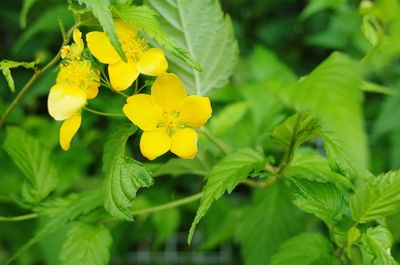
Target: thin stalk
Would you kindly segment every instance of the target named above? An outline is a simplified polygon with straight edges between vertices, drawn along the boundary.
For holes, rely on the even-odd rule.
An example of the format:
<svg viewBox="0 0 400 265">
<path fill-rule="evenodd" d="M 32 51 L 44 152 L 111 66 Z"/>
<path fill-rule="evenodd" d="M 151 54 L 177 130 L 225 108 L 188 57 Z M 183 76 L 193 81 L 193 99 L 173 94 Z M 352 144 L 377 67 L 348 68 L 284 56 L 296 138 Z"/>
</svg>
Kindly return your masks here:
<svg viewBox="0 0 400 265">
<path fill-rule="evenodd" d="M 22 216 L 6 217 L 0 216 L 0 222 L 15 222 L 27 220 L 34 219 L 40 216 L 36 213 L 30 213 L 32 214 L 20 215 Z"/>
<path fill-rule="evenodd" d="M 251 179 L 246 179 L 241 183 L 243 183 L 251 187 L 259 189 L 263 189 L 268 187 L 272 185 L 277 181 L 278 177 L 277 176 L 273 176 L 263 181 L 258 182 Z"/>
<path fill-rule="evenodd" d="M 302 115 L 300 114 L 297 119 L 296 123 L 293 130 L 293 134 L 290 141 L 288 149 L 287 149 L 281 162 L 278 169 L 278 173 L 280 173 L 288 166 L 291 161 L 293 157 L 293 154 L 297 139 L 298 133 L 298 129 Z"/>
<path fill-rule="evenodd" d="M 125 115 L 124 114 L 108 113 L 95 110 L 92 109 L 87 107 L 84 107 L 84 111 L 85 110 L 89 112 L 93 113 L 97 115 L 111 117 L 125 117 Z"/>
<path fill-rule="evenodd" d="M 203 192 L 201 192 L 188 197 L 187 197 L 174 201 L 163 204 L 156 206 L 139 210 L 133 211 L 132 214 L 134 216 L 152 213 L 161 211 L 181 206 L 198 200 L 203 196 Z"/>
</svg>

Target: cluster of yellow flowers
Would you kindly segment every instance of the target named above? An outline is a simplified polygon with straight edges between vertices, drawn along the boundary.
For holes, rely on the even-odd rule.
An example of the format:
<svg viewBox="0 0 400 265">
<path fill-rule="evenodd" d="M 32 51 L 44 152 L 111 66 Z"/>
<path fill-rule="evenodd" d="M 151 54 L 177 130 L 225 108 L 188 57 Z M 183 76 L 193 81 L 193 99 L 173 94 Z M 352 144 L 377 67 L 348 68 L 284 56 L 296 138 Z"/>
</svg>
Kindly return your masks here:
<svg viewBox="0 0 400 265">
<path fill-rule="evenodd" d="M 175 74 L 167 73 L 168 65 L 164 52 L 158 48 L 149 48 L 148 42 L 140 36 L 139 32 L 134 26 L 119 19 L 115 19 L 114 23 L 118 39 L 127 58 L 127 63 L 122 60 L 112 45 L 107 35 L 103 32 L 89 32 L 86 36 L 87 45 L 90 52 L 99 62 L 108 65 L 108 71 L 109 81 L 114 91 L 122 91 L 128 89 L 138 77 L 140 73 L 156 77 L 151 89 L 151 94 L 136 94 L 127 98 L 127 102 L 123 107 L 123 111 L 127 118 L 140 128 L 143 132 L 140 142 L 140 150 L 145 157 L 152 160 L 171 150 L 177 156 L 188 159 L 194 158 L 197 152 L 197 140 L 198 136 L 194 128 L 198 128 L 204 125 L 211 115 L 212 111 L 209 98 L 195 95 L 188 96 L 180 79 Z M 48 105 L 49 114 L 56 120 L 64 121 L 60 129 L 60 145 L 65 150 L 69 149 L 71 140 L 78 130 L 81 124 L 81 110 L 86 104 L 88 99 L 96 98 L 100 84 L 100 70 L 95 68 L 90 61 L 83 56 L 84 45 L 81 32 L 76 28 L 73 33 L 74 43 L 62 49 L 61 56 L 64 60 L 60 67 L 55 85 L 49 90 Z"/>
</svg>

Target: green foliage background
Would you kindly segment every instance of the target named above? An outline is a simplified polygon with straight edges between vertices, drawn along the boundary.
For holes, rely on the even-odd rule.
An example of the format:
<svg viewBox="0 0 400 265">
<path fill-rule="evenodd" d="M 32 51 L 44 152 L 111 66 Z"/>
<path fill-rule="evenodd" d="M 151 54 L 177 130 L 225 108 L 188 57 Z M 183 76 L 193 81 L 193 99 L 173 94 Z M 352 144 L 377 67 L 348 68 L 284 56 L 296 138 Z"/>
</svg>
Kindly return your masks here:
<svg viewBox="0 0 400 265">
<path fill-rule="evenodd" d="M 189 93 L 210 96 L 214 114 L 199 137 L 199 153 L 194 160 L 183 160 L 168 154 L 151 163 L 142 157 L 138 147 L 140 132 L 125 119 L 98 116 L 88 112 L 83 113 L 83 123 L 68 152 L 63 152 L 58 145 L 59 124 L 47 114 L 47 95 L 55 80 L 57 68 L 51 68 L 34 84 L 12 112 L 0 132 L 0 264 L 136 264 L 131 257 L 144 249 L 153 253 L 164 253 L 170 239 L 183 234 L 189 239 L 178 245 L 179 255 L 186 257 L 184 264 L 307 265 L 330 264 L 391 265 L 400 262 L 400 122 L 400 45 L 400 4 L 398 0 L 357 1 L 345 0 L 177 0 L 161 1 L 26 0 L 22 1 L 3 1 L 0 5 L 0 68 L 5 77 L 0 77 L 0 111 L 2 115 L 30 77 L 57 53 L 63 40 L 57 20 L 68 30 L 79 19 L 84 25 L 80 28 L 84 33 L 94 28 L 103 28 L 111 37 L 113 45 L 118 49 L 119 43 L 111 23 L 112 16 L 118 16 L 136 25 L 153 44 L 163 47 L 169 60 L 169 71 L 180 75 Z M 102 87 L 98 97 L 89 103 L 89 107 L 109 113 L 120 113 L 125 99 Z M 227 262 L 196 263 L 193 253 L 199 252 L 207 256 L 222 250 L 226 245 L 233 250 Z M 142 264 L 179 264 L 167 259 Z M 139 85 L 148 84 L 153 79 L 141 77 Z"/>
</svg>

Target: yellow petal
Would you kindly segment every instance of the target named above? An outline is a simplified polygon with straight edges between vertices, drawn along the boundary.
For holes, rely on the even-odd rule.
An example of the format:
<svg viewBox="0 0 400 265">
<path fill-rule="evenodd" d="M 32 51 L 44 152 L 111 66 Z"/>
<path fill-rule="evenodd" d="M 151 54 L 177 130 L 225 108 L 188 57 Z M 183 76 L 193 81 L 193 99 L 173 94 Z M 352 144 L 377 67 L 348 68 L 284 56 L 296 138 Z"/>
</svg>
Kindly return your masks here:
<svg viewBox="0 0 400 265">
<path fill-rule="evenodd" d="M 171 144 L 171 138 L 166 134 L 165 130 L 161 129 L 157 129 L 149 131 L 144 131 L 140 141 L 140 146 L 141 152 L 144 156 L 150 160 L 153 160 L 167 152 L 170 148 Z"/>
<path fill-rule="evenodd" d="M 153 85 L 151 91 L 151 95 L 154 103 L 155 103 L 159 106 L 164 110 L 173 110 L 177 109 L 181 102 L 187 95 L 182 83 L 178 77 L 174 74 L 169 73 L 165 73 L 158 76 Z"/>
<path fill-rule="evenodd" d="M 84 90 L 63 84 L 55 84 L 51 89 L 48 98 L 48 110 L 50 115 L 56 120 L 64 120 L 72 116 L 83 107 L 86 103 L 86 94 Z"/>
<path fill-rule="evenodd" d="M 117 35 L 119 39 L 123 39 L 127 36 L 131 38 L 135 37 L 138 33 L 138 29 L 131 24 L 123 21 L 122 19 L 116 19 L 114 20 L 114 24 L 116 31 Z"/>
<path fill-rule="evenodd" d="M 137 126 L 142 130 L 147 131 L 155 129 L 159 120 L 160 120 L 160 115 L 153 104 L 149 95 L 142 94 L 138 94 L 128 98 L 128 103 L 124 105 L 123 110 L 124 114 Z"/>
<path fill-rule="evenodd" d="M 82 34 L 79 29 L 75 28 L 73 31 L 73 36 L 74 42 L 75 42 L 78 49 L 78 51 L 77 51 L 79 54 L 82 53 L 84 46 L 82 39 Z"/>
<path fill-rule="evenodd" d="M 81 114 L 77 114 L 64 121 L 60 129 L 60 137 L 59 139 L 61 148 L 66 151 L 69 150 L 71 141 L 74 136 L 80 127 L 81 125 Z"/>
<path fill-rule="evenodd" d="M 93 85 L 89 87 L 86 91 L 86 98 L 88 99 L 92 99 L 96 97 L 98 93 L 98 86 L 95 86 Z"/>
<path fill-rule="evenodd" d="M 156 76 L 166 72 L 168 65 L 166 58 L 163 51 L 161 49 L 157 48 L 151 48 L 146 51 L 140 56 L 137 67 L 138 67 L 139 72 L 148 75 Z"/>
<path fill-rule="evenodd" d="M 180 108 L 180 118 L 182 122 L 186 125 L 197 128 L 203 126 L 207 121 L 210 117 L 212 112 L 210 101 L 208 97 L 204 97 L 195 95 L 189 96 L 183 99 Z"/>
<path fill-rule="evenodd" d="M 87 44 L 90 51 L 101 63 L 109 64 L 113 64 L 122 61 L 120 57 L 112 45 L 109 39 L 105 33 L 103 32 L 91 32 L 86 35 Z"/>
<path fill-rule="evenodd" d="M 192 129 L 188 128 L 183 128 L 185 129 L 180 129 L 176 130 L 172 138 L 171 147 L 171 152 L 172 152 L 178 156 L 185 159 L 193 159 L 197 153 L 197 141 L 198 137 L 196 132 Z"/>
<path fill-rule="evenodd" d="M 117 91 L 121 91 L 126 89 L 130 87 L 137 78 L 139 75 L 139 73 L 137 69 L 136 63 L 129 61 L 126 63 L 122 61 L 119 62 L 115 64 L 110 64 L 108 68 L 109 76 L 112 87 L 114 89 Z"/>
</svg>

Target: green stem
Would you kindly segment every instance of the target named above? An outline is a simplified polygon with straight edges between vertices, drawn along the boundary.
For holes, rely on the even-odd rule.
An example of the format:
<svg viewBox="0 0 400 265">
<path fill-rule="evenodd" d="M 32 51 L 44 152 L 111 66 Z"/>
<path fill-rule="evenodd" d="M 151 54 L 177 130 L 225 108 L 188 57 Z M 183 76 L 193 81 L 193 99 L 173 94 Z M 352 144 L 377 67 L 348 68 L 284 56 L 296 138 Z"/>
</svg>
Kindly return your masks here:
<svg viewBox="0 0 400 265">
<path fill-rule="evenodd" d="M 41 69 L 37 70 L 30 79 L 21 90 L 15 98 L 11 103 L 3 114 L 0 119 L 0 128 L 3 126 L 6 120 L 12 111 L 14 109 L 21 99 L 28 91 L 32 86 L 39 78 L 56 64 L 60 58 L 60 52 L 64 45 L 68 44 L 68 43 L 72 35 L 73 29 L 79 25 L 74 25 L 70 30 L 64 39 L 62 44 L 58 52 L 55 57 Z"/>
<path fill-rule="evenodd" d="M 101 116 L 114 117 L 125 117 L 125 115 L 123 114 L 110 113 L 102 112 L 91 109 L 87 107 L 82 108 L 87 111 Z"/>
<path fill-rule="evenodd" d="M 30 213 L 32 214 L 20 215 L 22 216 L 6 217 L 0 216 L 0 222 L 15 222 L 27 220 L 32 219 L 34 219 L 40 216 L 36 213 Z"/>
<path fill-rule="evenodd" d="M 181 199 L 163 204 L 156 206 L 139 210 L 133 211 L 132 214 L 134 216 L 152 213 L 161 211 L 173 208 L 193 202 L 198 200 L 203 196 L 203 192 L 201 192 L 191 196 Z"/>
<path fill-rule="evenodd" d="M 226 155 L 230 153 L 229 147 L 224 143 L 222 142 L 217 138 L 209 131 L 204 127 L 203 127 L 199 129 L 200 134 L 201 133 L 212 142 L 215 146 L 219 148 L 224 155 Z"/>
<path fill-rule="evenodd" d="M 293 157 L 294 149 L 296 144 L 298 133 L 298 128 L 302 117 L 301 113 L 297 118 L 293 131 L 293 133 L 290 141 L 289 146 L 286 151 L 280 165 L 279 164 L 278 173 L 282 173 L 287 166 L 288 166 L 291 161 Z"/>
<path fill-rule="evenodd" d="M 251 179 L 246 179 L 241 183 L 243 183 L 251 187 L 259 189 L 263 189 L 268 187 L 272 185 L 277 181 L 278 177 L 277 176 L 273 176 L 263 181 L 260 181 L 258 182 Z"/>
</svg>

